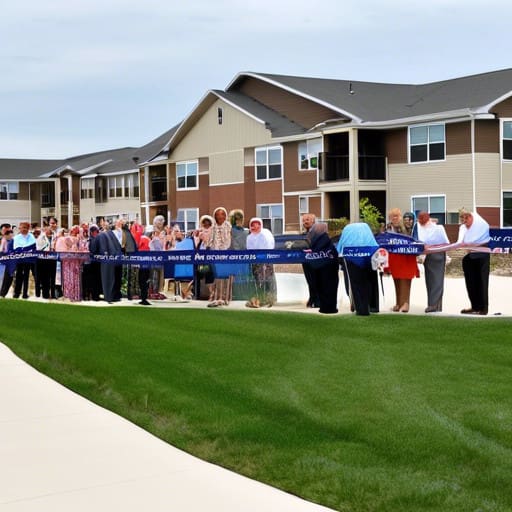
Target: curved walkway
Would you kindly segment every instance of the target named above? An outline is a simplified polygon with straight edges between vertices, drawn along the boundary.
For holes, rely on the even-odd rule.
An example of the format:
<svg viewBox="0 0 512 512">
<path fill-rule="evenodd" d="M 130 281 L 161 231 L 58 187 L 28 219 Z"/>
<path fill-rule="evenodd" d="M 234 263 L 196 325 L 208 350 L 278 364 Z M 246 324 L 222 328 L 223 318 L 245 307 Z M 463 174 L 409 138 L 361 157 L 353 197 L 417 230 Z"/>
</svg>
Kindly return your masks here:
<svg viewBox="0 0 512 512">
<path fill-rule="evenodd" d="M 201 511 L 236 512 L 327 512 L 327 509 L 198 459 L 175 448 L 120 417 L 88 401 L 38 372 L 18 358 L 5 345 L 0 344 L 0 488 L 0 511 L 5 512 L 111 512 L 115 511 L 132 512 L 197 512 Z"/>
</svg>

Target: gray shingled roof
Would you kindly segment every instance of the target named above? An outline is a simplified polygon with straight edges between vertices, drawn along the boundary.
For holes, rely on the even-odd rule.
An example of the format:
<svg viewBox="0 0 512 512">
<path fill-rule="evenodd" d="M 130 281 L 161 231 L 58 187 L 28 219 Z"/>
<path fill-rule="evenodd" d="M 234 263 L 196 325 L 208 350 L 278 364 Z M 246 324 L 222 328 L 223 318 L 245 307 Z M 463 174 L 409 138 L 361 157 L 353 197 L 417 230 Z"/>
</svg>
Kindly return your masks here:
<svg viewBox="0 0 512 512">
<path fill-rule="evenodd" d="M 181 123 L 174 126 L 170 129 L 147 144 L 139 148 L 134 152 L 134 156 L 139 157 L 139 164 L 149 161 L 159 155 L 164 149 L 174 134 L 178 129 Z"/>
<path fill-rule="evenodd" d="M 41 175 L 51 171 L 59 167 L 64 164 L 65 160 L 46 160 L 24 159 L 0 159 L 0 179 L 18 180 L 37 179 L 41 177 Z"/>
<path fill-rule="evenodd" d="M 340 110 L 351 114 L 363 122 L 374 122 L 394 120 L 460 110 L 478 111 L 512 91 L 512 69 L 502 70 L 443 81 L 417 85 L 409 84 L 392 84 L 290 76 L 260 73 L 241 73 L 227 90 L 236 90 L 236 84 L 245 74 L 265 79 L 279 85 L 333 106 Z"/>
</svg>

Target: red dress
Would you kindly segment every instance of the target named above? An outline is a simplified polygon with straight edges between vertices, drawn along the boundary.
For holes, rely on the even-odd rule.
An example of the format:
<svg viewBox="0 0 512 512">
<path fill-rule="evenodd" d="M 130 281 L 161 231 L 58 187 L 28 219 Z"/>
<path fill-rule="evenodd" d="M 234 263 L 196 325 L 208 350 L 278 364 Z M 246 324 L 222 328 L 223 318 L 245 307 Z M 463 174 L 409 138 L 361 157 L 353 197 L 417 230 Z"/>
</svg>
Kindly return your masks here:
<svg viewBox="0 0 512 512">
<path fill-rule="evenodd" d="M 389 265 L 387 271 L 391 274 L 394 279 L 412 279 L 419 276 L 419 271 L 415 255 L 408 255 L 389 253 Z"/>
</svg>

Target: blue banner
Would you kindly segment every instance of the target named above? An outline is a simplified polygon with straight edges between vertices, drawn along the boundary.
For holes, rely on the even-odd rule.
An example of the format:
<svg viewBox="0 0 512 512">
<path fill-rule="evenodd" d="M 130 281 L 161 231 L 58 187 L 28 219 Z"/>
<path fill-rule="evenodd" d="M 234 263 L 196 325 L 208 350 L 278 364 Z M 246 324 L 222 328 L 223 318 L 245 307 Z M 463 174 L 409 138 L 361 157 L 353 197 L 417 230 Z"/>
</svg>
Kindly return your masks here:
<svg viewBox="0 0 512 512">
<path fill-rule="evenodd" d="M 410 255 L 418 255 L 424 253 L 424 244 L 408 236 L 394 233 L 385 232 L 375 236 L 376 241 L 378 242 L 380 247 L 385 248 L 390 253 Z"/>
<path fill-rule="evenodd" d="M 73 252 L 69 253 L 61 252 L 35 251 L 33 246 L 25 248 L 19 248 L 12 252 L 0 255 L 0 262 L 6 263 L 10 262 L 15 264 L 17 261 L 34 262 L 38 259 L 56 260 L 61 261 L 67 259 L 78 259 L 85 263 L 96 262 L 104 264 L 125 265 L 160 266 L 171 264 L 197 265 L 206 264 L 222 265 L 227 264 L 258 264 L 263 263 L 296 264 L 321 260 L 332 259 L 334 255 L 323 252 L 314 252 L 297 249 L 249 250 L 230 251 L 200 250 L 143 251 L 125 255 L 94 255 L 87 253 Z M 407 236 L 393 233 L 382 233 L 375 237 L 379 245 L 391 253 L 417 255 L 422 254 L 424 250 L 424 245 Z M 488 246 L 492 249 L 512 249 L 512 229 L 493 229 L 490 230 L 491 239 Z M 361 257 L 369 257 L 375 252 L 376 248 L 372 247 L 344 247 L 344 256 Z M 285 241 L 305 240 L 303 235 L 296 235 L 286 236 L 279 236 L 281 247 L 286 247 Z"/>
<path fill-rule="evenodd" d="M 499 229 L 491 228 L 490 231 L 490 236 L 491 238 L 488 245 L 491 249 L 500 248 L 502 249 L 507 248 L 512 248 L 512 228 Z"/>
</svg>

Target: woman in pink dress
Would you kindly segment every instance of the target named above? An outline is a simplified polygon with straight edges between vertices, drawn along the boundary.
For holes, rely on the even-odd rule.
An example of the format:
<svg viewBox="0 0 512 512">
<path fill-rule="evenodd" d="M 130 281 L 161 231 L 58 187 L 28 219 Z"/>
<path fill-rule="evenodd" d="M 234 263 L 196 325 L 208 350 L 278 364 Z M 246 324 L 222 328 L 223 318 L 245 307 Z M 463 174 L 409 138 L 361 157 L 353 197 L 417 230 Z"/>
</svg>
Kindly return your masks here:
<svg viewBox="0 0 512 512">
<path fill-rule="evenodd" d="M 73 226 L 69 233 L 57 239 L 55 250 L 63 253 L 61 261 L 61 275 L 63 296 L 74 302 L 81 301 L 81 269 L 82 259 L 79 257 L 73 257 L 73 253 L 79 253 L 79 226 Z"/>
</svg>

